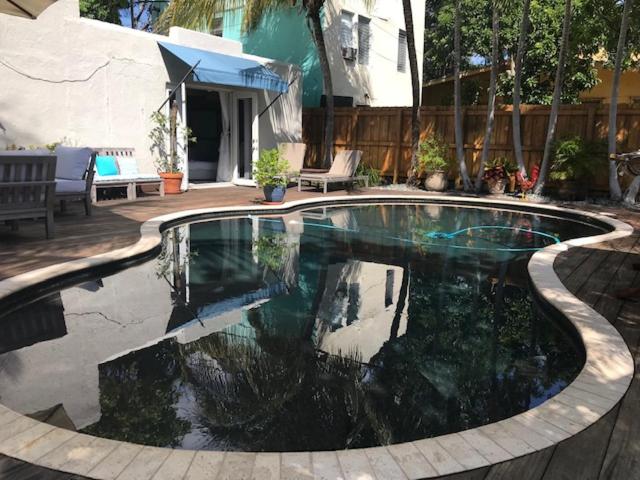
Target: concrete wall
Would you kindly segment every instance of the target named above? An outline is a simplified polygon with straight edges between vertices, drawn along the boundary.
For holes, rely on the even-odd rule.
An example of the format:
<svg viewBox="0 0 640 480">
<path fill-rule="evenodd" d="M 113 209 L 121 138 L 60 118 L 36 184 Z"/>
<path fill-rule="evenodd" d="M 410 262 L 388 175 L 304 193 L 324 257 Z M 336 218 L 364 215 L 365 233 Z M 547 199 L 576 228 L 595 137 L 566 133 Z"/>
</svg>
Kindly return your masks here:
<svg viewBox="0 0 640 480">
<path fill-rule="evenodd" d="M 378 0 L 372 9 L 367 9 L 362 0 L 334 0 L 326 3 L 324 14 L 325 36 L 332 72 L 335 95 L 354 97 L 355 104 L 368 104 L 374 106 L 406 106 L 412 103 L 411 80 L 409 71 L 402 73 L 397 71 L 398 29 L 404 29 L 404 19 L 401 0 Z M 303 106 L 308 107 L 319 107 L 323 91 L 323 82 L 317 52 L 304 18 L 296 8 L 285 11 L 279 11 L 267 15 L 254 33 L 241 34 L 242 12 L 237 10 L 229 12 L 224 19 L 223 36 L 227 38 L 242 41 L 245 52 L 261 55 L 299 65 L 304 79 Z M 340 42 L 340 13 L 342 9 L 371 19 L 370 64 L 365 66 L 343 59 Z M 418 63 L 422 80 L 422 65 L 424 29 L 424 2 L 416 0 L 412 3 L 414 16 Z"/>
<path fill-rule="evenodd" d="M 589 101 L 600 100 L 604 103 L 610 103 L 613 77 L 613 70 L 598 67 L 598 77 L 600 81 L 593 89 L 580 93 L 580 99 L 584 101 Z M 622 72 L 618 103 L 632 103 L 640 101 L 640 71 L 636 70 Z"/>
<path fill-rule="evenodd" d="M 156 41 L 168 41 L 229 54 L 241 54 L 241 43 L 179 29 L 171 29 L 170 38 L 79 17 L 78 0 L 59 0 L 34 21 L 0 14 L 0 149 L 13 144 L 26 147 L 64 140 L 66 144 L 99 147 L 135 147 L 141 171 L 153 174 L 155 168 L 149 149 L 148 133 L 152 127 L 150 116 L 166 98 L 167 88 L 184 76 L 184 65 L 165 63 Z M 286 94 L 261 122 L 261 148 L 267 148 L 282 140 L 299 139 L 301 134 L 301 102 L 299 88 Z M 275 62 L 274 67 L 281 74 L 296 75 L 297 69 Z M 258 91 L 262 107 L 275 98 L 275 94 Z M 278 113 L 287 113 L 287 117 L 279 117 Z M 266 59 L 259 59 L 263 63 L 271 63 Z"/>
</svg>

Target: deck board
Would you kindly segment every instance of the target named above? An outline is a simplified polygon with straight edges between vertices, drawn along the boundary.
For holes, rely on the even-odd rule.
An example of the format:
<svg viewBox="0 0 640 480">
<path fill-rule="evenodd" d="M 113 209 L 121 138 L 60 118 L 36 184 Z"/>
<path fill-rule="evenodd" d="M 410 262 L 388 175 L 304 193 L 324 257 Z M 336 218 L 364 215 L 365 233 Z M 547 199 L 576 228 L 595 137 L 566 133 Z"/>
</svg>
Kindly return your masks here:
<svg viewBox="0 0 640 480">
<path fill-rule="evenodd" d="M 604 210 L 632 224 L 636 229 L 634 237 L 597 245 L 572 249 L 558 257 L 555 266 L 557 273 L 570 291 L 591 305 L 618 329 L 634 354 L 636 362 L 636 375 L 629 391 L 619 406 L 590 428 L 552 448 L 494 466 L 441 478 L 449 480 L 521 480 L 590 479 L 623 480 L 640 478 L 640 302 L 626 301 L 615 298 L 615 293 L 625 288 L 640 287 L 640 272 L 633 269 L 633 265 L 640 262 L 640 214 L 619 208 L 589 207 L 594 210 Z M 0 279 L 61 261 L 93 255 L 131 244 L 138 239 L 141 222 L 158 215 L 185 209 L 233 205 L 253 205 L 260 192 L 247 188 L 224 188 L 211 190 L 199 190 L 175 197 L 156 198 L 134 202 L 111 202 L 98 205 L 92 218 L 83 217 L 78 206 L 71 205 L 66 214 L 56 216 L 57 237 L 51 241 L 44 240 L 44 228 L 39 224 L 26 224 L 16 233 L 0 225 Z M 76 480 L 80 478 L 40 468 L 0 456 L 0 479 Z M 286 199 L 308 198 L 321 195 L 312 191 L 297 192 L 290 188 Z"/>
</svg>

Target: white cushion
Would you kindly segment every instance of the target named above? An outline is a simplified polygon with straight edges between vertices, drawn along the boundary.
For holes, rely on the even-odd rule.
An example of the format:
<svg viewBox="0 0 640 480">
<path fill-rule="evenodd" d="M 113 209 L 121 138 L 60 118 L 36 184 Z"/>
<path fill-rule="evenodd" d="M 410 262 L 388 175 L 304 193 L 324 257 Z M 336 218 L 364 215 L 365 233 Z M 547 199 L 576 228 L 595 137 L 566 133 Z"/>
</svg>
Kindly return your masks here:
<svg viewBox="0 0 640 480">
<path fill-rule="evenodd" d="M 82 180 L 91 158 L 92 152 L 91 148 L 82 148 L 58 146 L 54 152 L 57 156 L 56 173 L 56 178 L 72 180 Z"/>
<path fill-rule="evenodd" d="M 102 177 L 97 175 L 94 178 L 94 184 L 122 183 L 123 182 L 148 181 L 160 181 L 161 179 L 158 175 L 150 174 L 143 174 L 141 173 L 133 176 L 121 175 L 114 175 L 106 176 Z"/>
<path fill-rule="evenodd" d="M 137 162 L 134 157 L 123 157 L 117 156 L 117 161 L 119 170 L 119 174 L 125 176 L 136 176 L 139 174 Z"/>
<path fill-rule="evenodd" d="M 84 193 L 86 190 L 86 180 L 71 180 L 56 178 L 56 193 Z"/>
</svg>

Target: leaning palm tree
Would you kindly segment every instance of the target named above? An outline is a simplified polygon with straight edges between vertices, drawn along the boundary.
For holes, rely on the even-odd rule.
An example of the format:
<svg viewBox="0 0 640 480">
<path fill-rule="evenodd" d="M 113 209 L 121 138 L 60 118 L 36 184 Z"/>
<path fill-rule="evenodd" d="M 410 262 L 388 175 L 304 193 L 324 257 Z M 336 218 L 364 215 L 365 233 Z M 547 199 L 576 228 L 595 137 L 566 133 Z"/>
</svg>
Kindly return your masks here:
<svg viewBox="0 0 640 480">
<path fill-rule="evenodd" d="M 618 179 L 618 172 L 616 163 L 610 156 L 617 154 L 617 112 L 620 80 L 621 76 L 623 62 L 625 55 L 626 40 L 629 27 L 630 14 L 633 6 L 633 0 L 625 0 L 624 5 L 616 53 L 615 63 L 612 86 L 612 92 L 609 113 L 608 149 L 609 159 L 609 179 L 610 195 L 611 199 L 617 201 L 621 200 L 622 196 L 621 188 Z"/>
<path fill-rule="evenodd" d="M 421 100 L 420 83 L 415 40 L 413 16 L 411 0 L 403 0 L 403 7 L 407 40 L 409 63 L 411 76 L 413 101 L 412 108 L 412 125 L 411 129 L 412 135 L 411 166 L 408 175 L 407 184 L 412 185 L 417 184 L 418 152 L 420 137 L 420 98 Z"/>
<path fill-rule="evenodd" d="M 325 0 L 172 0 L 156 24 L 156 30 L 165 31 L 171 26 L 181 26 L 185 28 L 211 30 L 220 16 L 226 12 L 242 9 L 243 15 L 242 28 L 244 32 L 255 31 L 268 13 L 298 7 L 305 18 L 316 48 L 323 77 L 324 91 L 326 99 L 325 118 L 325 154 L 323 158 L 323 163 L 326 168 L 331 165 L 333 154 L 334 108 L 332 77 L 322 25 L 321 14 Z M 364 0 L 367 7 L 372 4 L 374 0 Z"/>
<path fill-rule="evenodd" d="M 498 71 L 500 60 L 499 40 L 500 26 L 499 0 L 492 0 L 492 53 L 490 79 L 489 96 L 487 110 L 486 130 L 483 142 L 483 146 L 478 173 L 475 182 L 475 189 L 478 193 L 481 190 L 484 173 L 484 168 L 488 158 L 495 117 L 495 109 Z"/>
<path fill-rule="evenodd" d="M 454 42 L 454 112 L 455 132 L 456 154 L 461 178 L 463 183 L 463 187 L 465 191 L 471 190 L 472 184 L 469 177 L 465 160 L 462 118 L 461 70 L 461 0 L 455 0 Z"/>
<path fill-rule="evenodd" d="M 559 51 L 558 63 L 556 73 L 553 96 L 545 145 L 540 172 L 534 191 L 535 194 L 540 195 L 544 192 L 546 180 L 550 167 L 550 158 L 557 124 L 557 120 L 561 101 L 562 88 L 566 63 L 566 59 L 569 48 L 569 39 L 571 23 L 572 9 L 572 4 L 571 0 L 565 0 L 565 5 L 563 21 L 563 26 Z"/>
<path fill-rule="evenodd" d="M 513 105 L 512 118 L 512 125 L 513 135 L 514 153 L 521 176 L 525 179 L 528 177 L 524 160 L 521 136 L 521 116 L 520 112 L 522 72 L 524 57 L 526 52 L 528 31 L 530 26 L 530 12 L 531 0 L 524 0 L 523 5 L 521 25 L 514 68 Z"/>
</svg>

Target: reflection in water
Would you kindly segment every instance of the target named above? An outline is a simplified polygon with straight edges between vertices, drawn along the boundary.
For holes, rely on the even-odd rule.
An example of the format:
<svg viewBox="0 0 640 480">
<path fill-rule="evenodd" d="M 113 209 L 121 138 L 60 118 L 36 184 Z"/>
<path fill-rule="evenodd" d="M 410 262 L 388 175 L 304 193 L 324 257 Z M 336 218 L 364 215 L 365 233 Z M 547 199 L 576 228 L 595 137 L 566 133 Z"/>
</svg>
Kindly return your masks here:
<svg viewBox="0 0 640 480">
<path fill-rule="evenodd" d="M 163 252 L 151 265 L 156 274 L 146 277 L 148 292 L 133 284 L 147 266 L 136 267 L 107 278 L 90 301 L 108 311 L 112 325 L 75 323 L 68 329 L 75 340 L 109 334 L 110 344 L 94 346 L 85 383 L 99 383 L 99 410 L 92 410 L 93 400 L 78 401 L 78 386 L 47 396 L 50 403 L 80 404 L 66 410 L 87 433 L 150 445 L 252 451 L 345 449 L 395 443 L 462 430 L 502 419 L 531 408 L 561 390 L 578 372 L 584 357 L 565 322 L 548 318 L 534 307 L 527 285 L 526 264 L 532 252 L 558 240 L 596 233 L 593 227 L 546 217 L 510 212 L 437 206 L 391 205 L 315 209 L 281 216 L 247 217 L 179 226 L 166 232 Z M 104 306 L 126 285 L 139 290 L 136 305 L 154 305 L 155 314 L 146 316 L 135 306 L 122 313 L 127 301 L 112 310 Z M 89 300 L 72 289 L 61 293 L 70 314 Z M 41 406 L 18 396 L 2 399 L 27 409 Z M 29 373 L 22 374 L 24 397 L 35 388 Z M 28 348 L 14 353 L 27 363 L 36 354 Z M 10 391 L 0 375 L 0 394 Z M 472 228 L 503 225 L 514 228 Z"/>
</svg>

